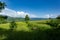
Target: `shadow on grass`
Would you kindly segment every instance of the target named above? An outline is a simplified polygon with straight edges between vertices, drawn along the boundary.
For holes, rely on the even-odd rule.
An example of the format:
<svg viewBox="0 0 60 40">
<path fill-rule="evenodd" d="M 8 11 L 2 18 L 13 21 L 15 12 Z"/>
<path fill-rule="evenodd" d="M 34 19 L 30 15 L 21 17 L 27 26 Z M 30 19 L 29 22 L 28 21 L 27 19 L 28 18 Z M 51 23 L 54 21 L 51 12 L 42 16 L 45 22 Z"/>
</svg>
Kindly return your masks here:
<svg viewBox="0 0 60 40">
<path fill-rule="evenodd" d="M 49 30 L 51 29 L 47 30 L 43 30 L 45 31 L 39 30 L 33 30 L 32 32 L 20 31 L 14 31 L 2 29 L 0 27 L 0 36 L 2 37 L 3 34 L 6 38 L 2 39 L 3 40 L 60 40 L 60 30 L 55 29 Z"/>
</svg>

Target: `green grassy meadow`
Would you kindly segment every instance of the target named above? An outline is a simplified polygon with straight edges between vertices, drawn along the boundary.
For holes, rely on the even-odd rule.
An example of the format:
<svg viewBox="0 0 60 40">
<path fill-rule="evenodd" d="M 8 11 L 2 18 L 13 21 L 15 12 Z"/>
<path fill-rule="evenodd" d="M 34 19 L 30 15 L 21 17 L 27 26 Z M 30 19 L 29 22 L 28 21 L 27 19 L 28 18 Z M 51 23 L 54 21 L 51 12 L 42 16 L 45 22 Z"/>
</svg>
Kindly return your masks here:
<svg viewBox="0 0 60 40">
<path fill-rule="evenodd" d="M 44 23 L 46 23 L 46 19 L 44 22 L 44 20 L 42 21 L 31 21 L 30 24 L 35 27 L 40 27 L 38 28 L 45 30 L 43 29 L 48 29 L 52 28 L 48 25 Z M 24 22 L 16 22 L 17 26 L 16 30 L 19 31 L 24 30 L 25 31 L 29 31 L 30 30 L 28 26 L 29 25 Z M 0 28 L 7 29 L 11 28 L 9 27 L 10 25 L 10 23 L 6 23 L 4 24 L 0 24 Z"/>
<path fill-rule="evenodd" d="M 21 22 L 15 22 L 17 25 L 17 29 L 16 27 L 15 31 L 8 30 L 10 29 L 10 23 L 4 23 L 0 24 L 0 40 L 55 40 L 53 39 L 57 40 L 58 39 L 59 40 L 60 38 L 59 39 L 60 35 L 60 30 L 54 29 L 52 28 L 54 27 L 49 26 L 51 25 L 45 24 L 51 20 L 37 20 L 35 21 L 29 21 L 29 23 L 23 22 L 19 21 Z M 56 36 L 57 35 L 59 36 Z"/>
</svg>

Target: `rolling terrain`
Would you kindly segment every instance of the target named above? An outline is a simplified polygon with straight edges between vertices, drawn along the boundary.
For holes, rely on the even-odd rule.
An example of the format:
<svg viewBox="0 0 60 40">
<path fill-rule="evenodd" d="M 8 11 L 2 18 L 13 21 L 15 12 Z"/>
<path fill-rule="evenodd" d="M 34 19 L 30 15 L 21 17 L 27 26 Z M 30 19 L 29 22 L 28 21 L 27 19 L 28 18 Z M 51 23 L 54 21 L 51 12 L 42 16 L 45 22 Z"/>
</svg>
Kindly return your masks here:
<svg viewBox="0 0 60 40">
<path fill-rule="evenodd" d="M 59 37 L 60 37 L 59 33 L 60 35 L 60 33 L 59 29 L 53 29 L 53 27 L 47 24 L 45 24 L 51 20 L 35 20 L 33 21 L 29 21 L 29 23 L 27 23 L 24 21 L 15 22 L 17 26 L 17 28 L 13 31 L 14 30 L 10 30 L 10 22 L 8 23 L 4 23 L 0 24 L 0 40 L 48 40 L 55 39 L 57 39 L 55 40 L 60 39 Z M 57 37 L 55 36 L 58 35 Z M 54 22 L 55 22 L 55 21 L 54 20 Z"/>
</svg>

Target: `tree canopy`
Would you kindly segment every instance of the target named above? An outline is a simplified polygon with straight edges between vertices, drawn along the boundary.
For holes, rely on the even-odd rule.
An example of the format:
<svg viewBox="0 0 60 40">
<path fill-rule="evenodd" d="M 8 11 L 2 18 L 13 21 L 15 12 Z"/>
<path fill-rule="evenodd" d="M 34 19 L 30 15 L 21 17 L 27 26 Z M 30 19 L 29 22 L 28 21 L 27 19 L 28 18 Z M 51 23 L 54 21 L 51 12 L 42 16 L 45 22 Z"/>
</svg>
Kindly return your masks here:
<svg viewBox="0 0 60 40">
<path fill-rule="evenodd" d="M 5 4 L 5 3 L 0 1 L 0 12 L 4 9 L 6 5 Z"/>
</svg>

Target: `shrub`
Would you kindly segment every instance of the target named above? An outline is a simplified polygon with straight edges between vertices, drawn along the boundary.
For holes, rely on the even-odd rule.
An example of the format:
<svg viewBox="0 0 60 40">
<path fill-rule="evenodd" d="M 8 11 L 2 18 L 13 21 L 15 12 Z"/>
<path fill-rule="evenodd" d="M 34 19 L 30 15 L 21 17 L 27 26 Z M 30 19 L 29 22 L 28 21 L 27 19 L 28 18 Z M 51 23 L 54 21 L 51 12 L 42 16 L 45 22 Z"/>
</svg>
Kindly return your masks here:
<svg viewBox="0 0 60 40">
<path fill-rule="evenodd" d="M 17 23 L 16 25 L 15 21 L 12 21 L 10 24 L 10 30 L 15 30 L 17 27 Z"/>
<path fill-rule="evenodd" d="M 48 22 L 46 23 L 49 25 L 55 27 L 57 27 L 60 22 L 59 23 L 59 19 L 54 19 L 56 20 L 51 20 Z"/>
<path fill-rule="evenodd" d="M 56 17 L 56 19 L 60 19 L 60 15 Z"/>
</svg>

